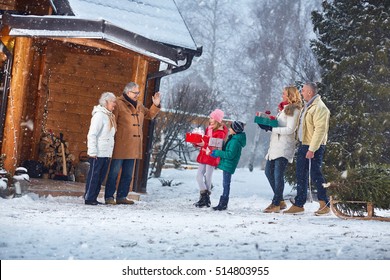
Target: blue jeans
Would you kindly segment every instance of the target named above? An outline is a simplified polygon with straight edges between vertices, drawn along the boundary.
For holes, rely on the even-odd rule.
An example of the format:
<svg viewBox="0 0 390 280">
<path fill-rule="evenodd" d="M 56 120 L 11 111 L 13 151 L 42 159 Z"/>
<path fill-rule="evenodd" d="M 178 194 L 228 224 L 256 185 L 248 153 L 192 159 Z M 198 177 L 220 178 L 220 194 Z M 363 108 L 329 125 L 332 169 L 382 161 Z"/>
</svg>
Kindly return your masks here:
<svg viewBox="0 0 390 280">
<path fill-rule="evenodd" d="M 296 168 L 297 190 L 297 195 L 295 198 L 295 205 L 299 207 L 303 207 L 306 202 L 307 196 L 308 183 L 309 173 L 309 159 L 306 158 L 306 154 L 308 150 L 309 146 L 307 145 L 300 145 L 298 149 L 297 156 Z M 324 152 L 325 152 L 325 145 L 321 145 L 319 149 L 314 153 L 314 157 L 311 159 L 311 169 L 310 174 L 312 182 L 315 186 L 317 190 L 317 194 L 318 200 L 321 200 L 328 204 L 329 200 L 326 193 L 326 189 L 323 187 L 323 183 L 326 183 L 321 170 Z"/>
<path fill-rule="evenodd" d="M 106 177 L 108 168 L 110 162 L 110 158 L 106 157 L 99 157 L 97 158 L 89 158 L 90 168 L 87 176 L 85 193 L 84 198 L 87 201 L 96 201 L 100 191 L 102 183 Z"/>
<path fill-rule="evenodd" d="M 116 197 L 117 199 L 121 199 L 126 198 L 129 192 L 132 179 L 134 163 L 135 159 L 112 159 L 107 179 L 105 190 L 105 199 L 113 198 L 116 188 L 116 184 L 119 172 L 122 168 L 120 179 L 118 186 Z"/>
<path fill-rule="evenodd" d="M 272 200 L 272 204 L 278 206 L 280 205 L 280 201 L 283 200 L 284 182 L 284 174 L 288 161 L 285 157 L 280 157 L 274 160 L 267 160 L 265 170 L 265 174 L 269 182 L 274 193 L 273 199 Z"/>
<path fill-rule="evenodd" d="M 223 172 L 223 192 L 222 196 L 226 198 L 229 198 L 230 191 L 230 187 L 232 174 L 228 172 L 224 171 Z"/>
</svg>

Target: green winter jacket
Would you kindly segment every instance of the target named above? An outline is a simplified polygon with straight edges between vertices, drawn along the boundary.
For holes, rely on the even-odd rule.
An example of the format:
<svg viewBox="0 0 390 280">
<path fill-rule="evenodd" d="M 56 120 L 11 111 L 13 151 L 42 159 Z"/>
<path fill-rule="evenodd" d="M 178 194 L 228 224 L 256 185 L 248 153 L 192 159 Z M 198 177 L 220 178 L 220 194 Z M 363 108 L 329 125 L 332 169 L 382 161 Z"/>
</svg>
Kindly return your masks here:
<svg viewBox="0 0 390 280">
<path fill-rule="evenodd" d="M 241 154 L 242 148 L 246 146 L 246 134 L 243 132 L 238 134 L 234 134 L 229 137 L 227 141 L 224 145 L 222 150 L 215 150 L 215 155 L 221 158 L 218 168 L 229 173 L 234 174 L 236 168 L 238 164 Z"/>
</svg>

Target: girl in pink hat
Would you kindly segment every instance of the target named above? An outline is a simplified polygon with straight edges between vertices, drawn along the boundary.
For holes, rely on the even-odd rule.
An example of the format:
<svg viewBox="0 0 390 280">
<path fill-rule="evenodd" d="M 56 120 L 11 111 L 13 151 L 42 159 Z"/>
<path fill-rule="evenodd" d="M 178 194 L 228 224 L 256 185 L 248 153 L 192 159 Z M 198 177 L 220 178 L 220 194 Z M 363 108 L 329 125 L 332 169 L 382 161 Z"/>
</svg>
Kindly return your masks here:
<svg viewBox="0 0 390 280">
<path fill-rule="evenodd" d="M 211 203 L 210 200 L 212 175 L 215 168 L 219 163 L 220 158 L 215 158 L 210 155 L 213 150 L 222 148 L 223 141 L 226 137 L 228 132 L 228 128 L 222 122 L 224 116 L 224 112 L 219 109 L 215 109 L 210 115 L 209 126 L 206 128 L 204 140 L 194 146 L 201 148 L 199 154 L 197 158 L 199 165 L 196 179 L 198 183 L 200 191 L 200 196 L 199 201 L 194 204 L 197 207 L 210 207 Z"/>
</svg>

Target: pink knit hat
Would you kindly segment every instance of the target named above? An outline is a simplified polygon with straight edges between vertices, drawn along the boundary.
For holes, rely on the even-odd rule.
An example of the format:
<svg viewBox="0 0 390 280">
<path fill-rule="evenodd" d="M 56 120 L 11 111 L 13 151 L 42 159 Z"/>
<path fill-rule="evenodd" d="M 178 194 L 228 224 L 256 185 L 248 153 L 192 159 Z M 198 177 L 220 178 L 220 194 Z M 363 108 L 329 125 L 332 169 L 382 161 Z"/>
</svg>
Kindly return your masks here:
<svg viewBox="0 0 390 280">
<path fill-rule="evenodd" d="M 215 109 L 212 113 L 211 111 L 210 117 L 217 121 L 217 122 L 221 123 L 223 119 L 224 115 L 224 112 L 223 111 L 219 109 Z"/>
</svg>

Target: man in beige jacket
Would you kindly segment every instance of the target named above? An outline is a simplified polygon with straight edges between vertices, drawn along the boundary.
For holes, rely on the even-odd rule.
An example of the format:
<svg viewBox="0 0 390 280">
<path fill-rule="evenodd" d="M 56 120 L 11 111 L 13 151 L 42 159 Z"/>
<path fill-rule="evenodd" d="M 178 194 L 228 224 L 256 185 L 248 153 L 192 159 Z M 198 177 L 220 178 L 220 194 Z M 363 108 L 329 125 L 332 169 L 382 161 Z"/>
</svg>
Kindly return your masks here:
<svg viewBox="0 0 390 280">
<path fill-rule="evenodd" d="M 325 181 L 321 170 L 325 146 L 328 136 L 330 112 L 317 93 L 317 87 L 315 83 L 306 83 L 302 89 L 302 95 L 305 102 L 305 106 L 302 111 L 298 131 L 298 135 L 299 145 L 297 153 L 296 167 L 297 187 L 297 194 L 295 198 L 294 203 L 289 209 L 283 212 L 285 214 L 299 214 L 304 212 L 304 204 L 306 204 L 309 175 L 317 190 L 317 194 L 320 205 L 319 209 L 315 213 L 315 215 L 324 215 L 330 213 L 329 204 L 329 200 L 326 193 L 326 189 L 322 186 Z"/>
<path fill-rule="evenodd" d="M 115 137 L 115 143 L 110 168 L 107 179 L 105 190 L 105 204 L 134 204 L 132 200 L 127 199 L 127 197 L 132 179 L 134 163 L 136 159 L 142 159 L 143 127 L 144 119 L 153 119 L 160 110 L 160 102 L 161 100 L 159 91 L 152 96 L 153 103 L 149 109 L 144 106 L 138 99 L 140 92 L 139 85 L 131 81 L 125 87 L 121 96 L 116 99 L 117 106 L 113 112 L 115 116 L 117 125 L 117 131 Z M 116 190 L 117 179 L 120 171 L 121 171 L 115 202 L 114 198 L 114 194 Z"/>
</svg>

